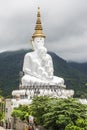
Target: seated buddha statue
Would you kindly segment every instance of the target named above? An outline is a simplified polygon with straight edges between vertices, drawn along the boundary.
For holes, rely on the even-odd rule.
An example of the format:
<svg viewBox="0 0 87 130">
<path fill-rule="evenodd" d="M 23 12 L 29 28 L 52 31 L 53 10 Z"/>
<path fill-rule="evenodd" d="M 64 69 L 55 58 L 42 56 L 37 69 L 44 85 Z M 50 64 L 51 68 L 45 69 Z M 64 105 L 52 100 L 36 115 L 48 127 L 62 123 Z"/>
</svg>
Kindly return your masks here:
<svg viewBox="0 0 87 130">
<path fill-rule="evenodd" d="M 23 86 L 27 86 L 38 85 L 36 84 L 41 85 L 59 85 L 64 86 L 64 80 L 62 78 L 55 76 L 54 77 L 54 72 L 52 59 L 50 55 L 47 53 L 47 49 L 45 48 L 44 43 L 45 36 L 43 32 L 42 31 L 42 27 L 40 17 L 40 11 L 38 7 L 37 20 L 35 30 L 35 32 L 32 37 L 32 44 L 34 51 L 27 53 L 24 58 L 23 68 L 24 76 L 22 78 L 22 84 Z"/>
</svg>

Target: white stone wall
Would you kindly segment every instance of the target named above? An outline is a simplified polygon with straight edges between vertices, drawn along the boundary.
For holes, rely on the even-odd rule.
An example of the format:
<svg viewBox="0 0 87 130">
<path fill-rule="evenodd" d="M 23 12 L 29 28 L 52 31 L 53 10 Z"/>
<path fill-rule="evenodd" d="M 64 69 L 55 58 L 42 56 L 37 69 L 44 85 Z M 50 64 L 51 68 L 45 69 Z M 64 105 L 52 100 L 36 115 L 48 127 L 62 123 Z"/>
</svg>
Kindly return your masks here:
<svg viewBox="0 0 87 130">
<path fill-rule="evenodd" d="M 11 99 L 6 99 L 5 108 L 5 119 L 8 127 L 13 127 L 11 126 L 12 122 L 12 118 L 11 116 L 12 110 L 11 103 Z"/>
</svg>

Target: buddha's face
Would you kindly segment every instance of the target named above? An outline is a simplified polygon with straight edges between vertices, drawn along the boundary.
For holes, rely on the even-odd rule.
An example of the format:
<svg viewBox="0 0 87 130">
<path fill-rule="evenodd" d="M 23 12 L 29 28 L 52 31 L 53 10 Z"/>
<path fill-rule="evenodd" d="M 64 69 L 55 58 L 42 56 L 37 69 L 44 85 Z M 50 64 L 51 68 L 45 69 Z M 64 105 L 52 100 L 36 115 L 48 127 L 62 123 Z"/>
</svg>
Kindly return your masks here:
<svg viewBox="0 0 87 130">
<path fill-rule="evenodd" d="M 34 40 L 34 47 L 35 49 L 39 49 L 39 48 L 44 46 L 44 38 L 40 37 L 36 37 Z"/>
<path fill-rule="evenodd" d="M 47 51 L 48 50 L 44 47 L 40 47 L 38 50 L 38 54 L 40 58 L 45 57 L 46 57 Z"/>
</svg>

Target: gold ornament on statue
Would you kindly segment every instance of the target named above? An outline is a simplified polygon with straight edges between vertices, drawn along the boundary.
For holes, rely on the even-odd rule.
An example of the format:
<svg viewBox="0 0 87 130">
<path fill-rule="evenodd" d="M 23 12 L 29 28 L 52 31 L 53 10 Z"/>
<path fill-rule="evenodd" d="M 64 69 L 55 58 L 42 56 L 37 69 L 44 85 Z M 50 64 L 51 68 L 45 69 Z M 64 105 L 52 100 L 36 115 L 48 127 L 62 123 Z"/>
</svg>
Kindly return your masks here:
<svg viewBox="0 0 87 130">
<path fill-rule="evenodd" d="M 33 40 L 35 37 L 44 37 L 45 39 L 45 36 L 43 32 L 41 31 L 43 30 L 42 27 L 40 16 L 40 7 L 38 7 L 37 18 L 35 29 L 35 31 L 32 37 Z"/>
</svg>

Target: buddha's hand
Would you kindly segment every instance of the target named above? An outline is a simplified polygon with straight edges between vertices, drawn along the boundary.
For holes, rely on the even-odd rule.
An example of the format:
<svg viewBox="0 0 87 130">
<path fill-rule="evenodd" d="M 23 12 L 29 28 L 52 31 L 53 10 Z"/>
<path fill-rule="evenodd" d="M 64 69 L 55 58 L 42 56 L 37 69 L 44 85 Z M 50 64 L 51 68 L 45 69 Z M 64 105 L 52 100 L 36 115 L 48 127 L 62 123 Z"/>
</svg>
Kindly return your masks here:
<svg viewBox="0 0 87 130">
<path fill-rule="evenodd" d="M 42 74 L 44 71 L 45 70 L 41 67 L 39 67 L 37 71 L 40 76 L 42 76 Z"/>
</svg>

